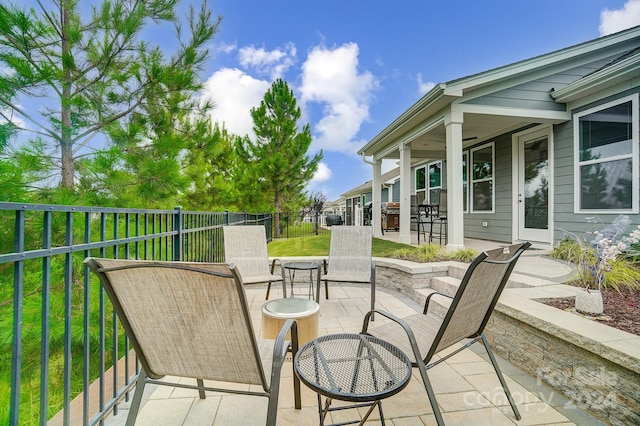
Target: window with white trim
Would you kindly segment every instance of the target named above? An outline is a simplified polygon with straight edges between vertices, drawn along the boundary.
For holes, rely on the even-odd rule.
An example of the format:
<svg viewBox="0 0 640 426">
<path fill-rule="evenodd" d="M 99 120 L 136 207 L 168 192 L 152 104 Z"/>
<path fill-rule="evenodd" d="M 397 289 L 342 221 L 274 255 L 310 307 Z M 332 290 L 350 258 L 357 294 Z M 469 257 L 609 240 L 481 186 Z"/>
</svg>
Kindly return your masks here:
<svg viewBox="0 0 640 426">
<path fill-rule="evenodd" d="M 468 211 L 468 150 L 463 153 L 462 165 L 463 193 L 463 210 L 466 214 Z"/>
<path fill-rule="evenodd" d="M 437 204 L 439 200 L 439 194 L 442 187 L 442 161 L 436 161 L 415 169 L 415 187 L 416 201 L 418 204 L 431 203 Z"/>
<path fill-rule="evenodd" d="M 576 168 L 575 173 L 575 212 L 602 212 L 611 213 L 618 212 L 637 213 L 638 209 L 638 116 L 638 95 L 637 94 L 578 113 L 574 115 L 574 156 Z"/>
<path fill-rule="evenodd" d="M 494 143 L 492 143 L 471 149 L 470 151 L 471 163 L 471 179 L 470 183 L 471 191 L 471 211 L 475 212 L 492 213 L 494 206 L 494 189 L 495 185 L 494 170 Z"/>
<path fill-rule="evenodd" d="M 422 204 L 424 199 L 426 198 L 426 167 L 422 166 L 415 169 L 415 186 L 416 200 L 418 204 Z"/>
<path fill-rule="evenodd" d="M 429 163 L 428 168 L 428 189 L 429 193 L 428 204 L 439 204 L 439 195 L 442 188 L 442 161 L 436 161 L 438 162 Z"/>
</svg>

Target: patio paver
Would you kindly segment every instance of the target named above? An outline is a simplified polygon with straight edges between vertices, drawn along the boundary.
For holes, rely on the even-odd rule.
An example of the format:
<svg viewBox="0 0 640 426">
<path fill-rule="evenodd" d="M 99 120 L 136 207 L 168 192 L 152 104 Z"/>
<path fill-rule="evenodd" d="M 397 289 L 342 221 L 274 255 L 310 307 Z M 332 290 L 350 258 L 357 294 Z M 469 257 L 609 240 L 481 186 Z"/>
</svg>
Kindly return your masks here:
<svg viewBox="0 0 640 426">
<path fill-rule="evenodd" d="M 563 424 L 598 425 L 603 424 L 579 408 L 565 409 L 564 398 L 504 360 L 499 361 L 522 416 L 521 422 L 515 419 L 490 364 L 483 357 L 482 347 L 478 352 L 464 351 L 429 371 L 446 424 L 507 425 L 532 425 Z M 169 387 L 148 385 L 136 425 L 206 425 L 213 426 L 236 425 L 263 425 L 266 418 L 267 398 L 207 392 L 207 399 L 200 401 L 196 391 Z M 359 332 L 369 303 L 369 291 L 367 286 L 335 286 L 330 287 L 330 299 L 325 301 L 323 292 L 320 303 L 320 333 Z M 409 385 L 399 394 L 384 400 L 383 407 L 387 424 L 395 426 L 436 425 L 423 384 L 415 368 Z M 291 360 L 284 365 L 279 402 L 278 425 L 318 425 L 316 394 L 302 384 L 302 410 L 293 409 L 292 371 Z M 402 317 L 422 309 L 417 303 L 403 296 L 385 289 L 378 289 L 376 300 L 377 308 L 388 310 Z M 256 335 L 260 333 L 261 317 L 260 310 L 264 300 L 264 286 L 247 286 L 247 296 L 250 304 Z M 126 402 L 120 406 L 118 415 L 110 417 L 106 422 L 107 426 L 124 426 L 128 409 Z M 347 410 L 331 414 L 331 423 L 364 415 L 364 410 Z M 380 425 L 376 410 L 366 424 Z M 282 289 L 272 290 L 272 299 L 280 297 Z M 376 317 L 376 323 L 381 323 L 385 318 Z"/>
</svg>

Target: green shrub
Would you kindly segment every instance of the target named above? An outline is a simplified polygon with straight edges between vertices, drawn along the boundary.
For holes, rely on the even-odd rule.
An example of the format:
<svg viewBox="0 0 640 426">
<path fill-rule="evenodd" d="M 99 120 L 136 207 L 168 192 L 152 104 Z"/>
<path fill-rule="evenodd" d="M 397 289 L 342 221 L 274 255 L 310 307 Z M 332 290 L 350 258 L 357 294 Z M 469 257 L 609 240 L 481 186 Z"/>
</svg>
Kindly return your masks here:
<svg viewBox="0 0 640 426">
<path fill-rule="evenodd" d="M 409 247 L 396 250 L 392 253 L 390 257 L 398 259 L 407 260 L 421 263 L 436 262 L 452 260 L 463 262 L 470 262 L 477 256 L 477 252 L 471 248 L 460 249 L 450 253 L 445 250 L 442 246 L 428 244 L 424 244 L 416 247 Z"/>
</svg>

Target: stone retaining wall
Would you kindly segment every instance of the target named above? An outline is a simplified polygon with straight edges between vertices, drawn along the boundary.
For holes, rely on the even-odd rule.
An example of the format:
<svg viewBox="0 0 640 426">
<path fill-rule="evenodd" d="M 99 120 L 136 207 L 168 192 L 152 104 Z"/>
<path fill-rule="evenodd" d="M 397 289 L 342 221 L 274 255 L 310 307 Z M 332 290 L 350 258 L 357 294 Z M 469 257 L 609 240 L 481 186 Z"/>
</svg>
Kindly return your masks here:
<svg viewBox="0 0 640 426">
<path fill-rule="evenodd" d="M 611 424 L 627 425 L 640 423 L 640 377 L 638 373 L 617 362 L 613 362 L 600 355 L 496 310 L 487 325 L 486 333 L 493 350 L 498 354 L 534 377 L 550 386 L 570 400 L 566 409 L 573 405 L 590 412 Z"/>
</svg>

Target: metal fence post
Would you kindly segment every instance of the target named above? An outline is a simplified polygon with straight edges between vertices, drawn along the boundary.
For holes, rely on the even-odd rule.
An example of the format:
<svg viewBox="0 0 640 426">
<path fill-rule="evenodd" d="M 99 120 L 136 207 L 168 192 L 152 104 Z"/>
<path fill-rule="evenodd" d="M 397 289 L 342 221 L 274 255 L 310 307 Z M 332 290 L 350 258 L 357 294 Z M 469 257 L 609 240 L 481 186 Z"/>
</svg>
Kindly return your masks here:
<svg viewBox="0 0 640 426">
<path fill-rule="evenodd" d="M 177 206 L 173 208 L 176 212 L 174 215 L 174 230 L 176 233 L 173 238 L 173 261 L 182 261 L 183 259 L 183 214 L 181 206 Z"/>
</svg>

